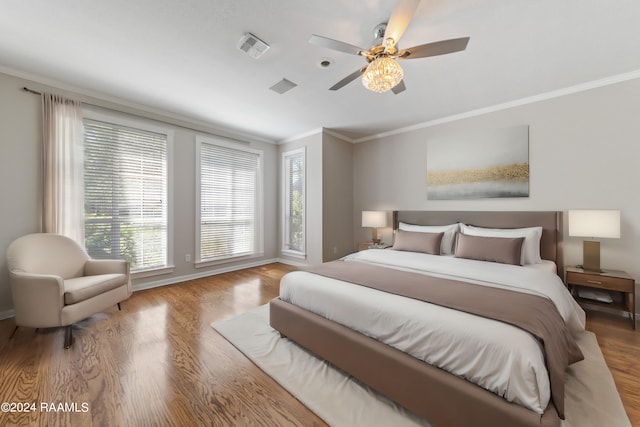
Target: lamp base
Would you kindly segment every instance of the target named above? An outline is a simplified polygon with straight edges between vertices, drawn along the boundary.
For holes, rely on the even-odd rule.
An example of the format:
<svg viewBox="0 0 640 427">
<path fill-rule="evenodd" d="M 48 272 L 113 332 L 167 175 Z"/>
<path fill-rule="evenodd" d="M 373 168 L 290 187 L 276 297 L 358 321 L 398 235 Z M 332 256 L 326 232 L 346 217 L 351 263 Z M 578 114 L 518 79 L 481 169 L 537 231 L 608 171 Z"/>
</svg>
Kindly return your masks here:
<svg viewBox="0 0 640 427">
<path fill-rule="evenodd" d="M 377 227 L 373 227 L 372 230 L 372 243 L 375 245 L 380 244 L 381 240 L 381 239 L 378 238 L 378 232 Z"/>
<path fill-rule="evenodd" d="M 583 269 L 586 271 L 598 272 L 599 273 L 601 272 L 600 263 L 600 241 L 586 240 L 583 243 Z"/>
</svg>

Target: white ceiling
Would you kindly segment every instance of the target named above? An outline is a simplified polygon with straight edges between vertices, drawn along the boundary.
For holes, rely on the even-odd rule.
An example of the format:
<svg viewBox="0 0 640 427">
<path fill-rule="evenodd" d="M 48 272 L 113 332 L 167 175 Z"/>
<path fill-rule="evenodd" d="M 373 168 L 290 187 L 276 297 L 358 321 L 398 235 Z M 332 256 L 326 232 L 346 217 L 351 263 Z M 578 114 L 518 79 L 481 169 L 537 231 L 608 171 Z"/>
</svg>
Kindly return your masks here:
<svg viewBox="0 0 640 427">
<path fill-rule="evenodd" d="M 466 51 L 438 57 L 402 61 L 407 90 L 399 95 L 370 93 L 356 80 L 336 93 L 327 88 L 366 63 L 363 58 L 308 44 L 308 38 L 314 33 L 366 48 L 370 47 L 373 27 L 388 19 L 396 0 L 187 0 L 121 0 L 99 1 L 73 0 L 0 0 L 0 67 L 43 78 L 205 122 L 277 141 L 326 127 L 355 139 L 629 72 L 640 70 L 640 0 L 423 0 L 399 45 L 404 48 L 439 40 L 467 36 L 471 38 Z M 244 32 L 252 32 L 272 47 L 257 61 L 235 48 Z M 282 95 L 267 89 L 285 77 L 299 86 Z M 333 65 L 323 70 L 318 64 L 323 59 L 330 59 Z"/>
</svg>

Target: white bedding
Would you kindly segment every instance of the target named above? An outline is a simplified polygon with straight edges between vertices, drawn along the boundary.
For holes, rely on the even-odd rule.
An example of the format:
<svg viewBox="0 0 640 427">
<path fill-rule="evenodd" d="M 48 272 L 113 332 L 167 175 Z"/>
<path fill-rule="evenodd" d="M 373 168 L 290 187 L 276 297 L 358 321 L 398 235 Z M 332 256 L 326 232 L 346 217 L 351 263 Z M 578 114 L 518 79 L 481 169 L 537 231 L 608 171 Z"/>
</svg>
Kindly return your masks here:
<svg viewBox="0 0 640 427">
<path fill-rule="evenodd" d="M 538 413 L 543 413 L 550 399 L 549 380 L 540 344 L 536 338 L 521 329 L 496 321 L 357 285 L 304 272 L 292 272 L 283 277 L 280 288 L 281 299 L 353 329 L 473 382 L 511 401 L 522 405 Z M 490 286 L 502 287 L 546 296 L 552 300 L 572 332 L 584 329 L 584 313 L 568 292 L 559 277 L 544 267 L 525 267 L 400 251 L 374 249 L 356 253 L 344 258 L 348 262 L 365 262 Z"/>
</svg>

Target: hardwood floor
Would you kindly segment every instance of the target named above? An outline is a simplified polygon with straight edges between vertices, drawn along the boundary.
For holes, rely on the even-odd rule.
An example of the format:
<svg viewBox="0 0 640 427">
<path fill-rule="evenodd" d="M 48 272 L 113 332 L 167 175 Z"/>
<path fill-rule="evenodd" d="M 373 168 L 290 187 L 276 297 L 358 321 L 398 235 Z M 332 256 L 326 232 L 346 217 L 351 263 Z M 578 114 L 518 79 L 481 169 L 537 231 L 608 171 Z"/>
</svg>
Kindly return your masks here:
<svg viewBox="0 0 640 427">
<path fill-rule="evenodd" d="M 123 303 L 121 312 L 115 308 L 74 325 L 74 345 L 68 350 L 63 349 L 63 328 L 39 330 L 20 328 L 13 339 L 8 339 L 14 328 L 13 318 L 0 321 L 0 401 L 35 404 L 35 411 L 0 413 L 0 425 L 98 426 L 187 426 L 202 425 L 225 426 L 322 426 L 326 424 L 278 385 L 209 326 L 211 322 L 238 314 L 265 303 L 277 295 L 280 276 L 293 269 L 280 263 L 263 266 L 139 292 Z M 633 425 L 640 425 L 640 369 L 637 363 L 640 358 L 640 335 L 631 329 L 628 319 L 589 312 L 588 328 L 596 333 Z"/>
<path fill-rule="evenodd" d="M 629 319 L 597 311 L 591 310 L 587 312 L 587 329 L 596 334 L 601 350 L 614 379 L 632 426 L 640 426 L 640 332 L 633 330 Z"/>
<path fill-rule="evenodd" d="M 20 328 L 13 339 L 7 340 L 14 327 L 12 318 L 0 322 L 0 402 L 36 403 L 36 411 L 25 413 L 0 413 L 0 425 L 83 426 L 187 426 L 202 425 L 225 426 L 322 426 L 326 424 L 278 385 L 209 326 L 211 322 L 238 314 L 265 303 L 277 296 L 280 277 L 292 269 L 282 264 L 274 264 L 134 293 L 130 299 L 122 303 L 122 312 L 114 308 L 81 322 L 74 327 L 74 344 L 69 350 L 63 350 L 63 328 L 39 330 Z M 41 403 L 77 403 L 78 412 L 41 411 Z"/>
</svg>

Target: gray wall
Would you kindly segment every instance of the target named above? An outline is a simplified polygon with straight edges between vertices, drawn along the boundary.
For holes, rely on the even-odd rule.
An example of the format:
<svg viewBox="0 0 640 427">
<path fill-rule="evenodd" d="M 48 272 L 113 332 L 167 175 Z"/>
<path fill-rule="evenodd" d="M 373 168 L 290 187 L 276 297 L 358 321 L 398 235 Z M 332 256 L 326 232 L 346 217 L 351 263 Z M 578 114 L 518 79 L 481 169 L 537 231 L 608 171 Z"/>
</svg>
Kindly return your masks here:
<svg viewBox="0 0 640 427">
<path fill-rule="evenodd" d="M 621 239 L 601 239 L 601 263 L 604 268 L 625 270 L 640 280 L 640 200 L 638 188 L 640 180 L 640 80 L 637 79 L 504 110 L 356 144 L 354 148 L 354 242 L 368 240 L 370 231 L 359 226 L 361 210 L 409 210 L 565 210 L 574 209 L 620 209 L 622 218 Z M 431 201 L 426 199 L 426 166 L 427 144 L 430 139 L 459 132 L 529 124 L 530 129 L 529 143 L 530 157 L 530 198 L 454 201 Z M 569 237 L 565 223 L 564 236 L 565 263 L 571 265 L 582 262 L 582 239 Z M 386 228 L 385 241 L 391 241 L 391 228 Z"/>
<path fill-rule="evenodd" d="M 0 196 L 2 201 L 0 205 L 0 319 L 4 312 L 12 308 L 12 304 L 5 253 L 6 248 L 16 237 L 39 230 L 39 211 L 41 192 L 41 140 L 42 136 L 40 99 L 19 90 L 25 82 L 0 74 Z"/>
<path fill-rule="evenodd" d="M 182 126 L 191 126 L 181 120 L 98 100 L 52 88 L 0 73 L 0 170 L 2 174 L 0 189 L 2 200 L 0 207 L 0 318 L 9 314 L 12 306 L 5 255 L 6 248 L 15 238 L 28 233 L 39 231 L 39 200 L 41 189 L 41 116 L 40 97 L 21 91 L 23 85 L 38 90 L 51 91 L 103 106 L 137 114 L 161 121 L 174 131 L 173 186 L 174 262 L 175 268 L 174 273 L 134 280 L 134 289 L 169 283 L 231 269 L 240 265 L 265 263 L 278 257 L 277 209 L 278 187 L 279 180 L 277 159 L 278 147 L 274 144 L 248 139 L 246 135 L 237 136 L 231 133 L 196 124 L 198 131 Z M 206 133 L 239 138 L 249 142 L 249 146 L 264 151 L 264 256 L 239 262 L 232 262 L 204 268 L 195 268 L 193 262 L 185 262 L 185 254 L 191 254 L 192 261 L 195 257 L 195 135 Z"/>
<path fill-rule="evenodd" d="M 345 219 L 352 217 L 353 207 L 353 144 L 337 138 L 323 131 L 323 191 L 322 195 L 323 223 L 323 262 L 337 259 L 358 249 L 353 243 L 353 227 L 351 221 Z"/>
</svg>

